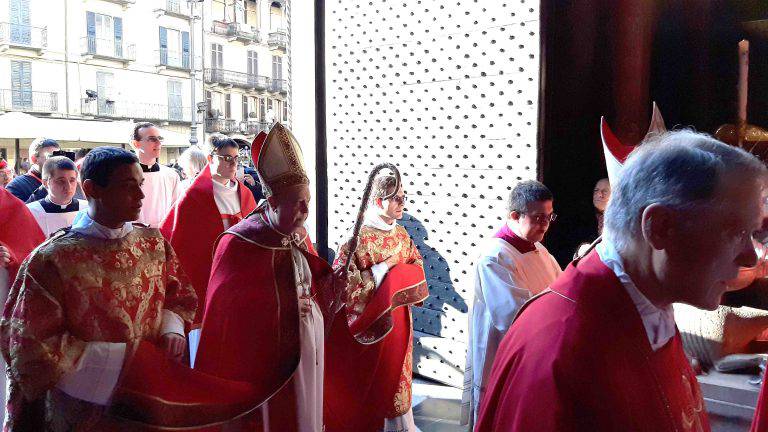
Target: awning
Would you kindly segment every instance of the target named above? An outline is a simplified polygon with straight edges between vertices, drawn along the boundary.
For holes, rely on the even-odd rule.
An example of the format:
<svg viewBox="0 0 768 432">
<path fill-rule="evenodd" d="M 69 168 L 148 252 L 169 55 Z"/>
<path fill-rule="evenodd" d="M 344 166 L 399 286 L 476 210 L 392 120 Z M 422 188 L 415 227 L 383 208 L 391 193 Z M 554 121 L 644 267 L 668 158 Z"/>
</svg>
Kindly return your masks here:
<svg viewBox="0 0 768 432">
<path fill-rule="evenodd" d="M 84 147 L 91 147 L 99 145 L 127 145 L 131 142 L 134 123 L 130 121 L 112 121 L 38 117 L 20 112 L 10 112 L 0 116 L 0 140 L 31 139 L 39 137 L 45 137 L 55 139 L 65 146 L 69 143 L 82 143 Z M 189 146 L 189 137 L 180 133 L 164 129 L 159 126 L 165 139 L 164 146 L 171 147 L 184 147 Z"/>
</svg>

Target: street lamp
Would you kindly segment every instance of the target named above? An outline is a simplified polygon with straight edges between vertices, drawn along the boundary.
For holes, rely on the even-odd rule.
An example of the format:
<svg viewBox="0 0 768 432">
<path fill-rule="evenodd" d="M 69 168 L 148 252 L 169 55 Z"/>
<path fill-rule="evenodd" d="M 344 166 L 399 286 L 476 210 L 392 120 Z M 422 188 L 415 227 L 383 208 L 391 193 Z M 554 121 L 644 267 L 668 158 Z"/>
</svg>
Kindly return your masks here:
<svg viewBox="0 0 768 432">
<path fill-rule="evenodd" d="M 197 127 L 198 123 L 197 116 L 197 105 L 195 101 L 196 97 L 196 69 L 195 44 L 195 21 L 201 18 L 195 14 L 197 4 L 202 2 L 205 0 L 187 0 L 188 5 L 190 12 L 190 40 L 191 90 L 191 108 L 192 112 L 190 130 L 190 145 L 195 145 L 198 143 L 197 134 Z"/>
</svg>

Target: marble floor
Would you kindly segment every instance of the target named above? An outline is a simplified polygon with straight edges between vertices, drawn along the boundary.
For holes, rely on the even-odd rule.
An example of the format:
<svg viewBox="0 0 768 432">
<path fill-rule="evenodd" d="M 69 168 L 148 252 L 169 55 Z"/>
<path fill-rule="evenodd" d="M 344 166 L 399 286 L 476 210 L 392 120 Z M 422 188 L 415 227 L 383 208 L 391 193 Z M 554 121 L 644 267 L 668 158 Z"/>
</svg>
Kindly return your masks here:
<svg viewBox="0 0 768 432">
<path fill-rule="evenodd" d="M 413 385 L 413 408 L 415 423 L 421 432 L 467 432 L 467 427 L 460 425 L 461 390 L 423 379 L 415 378 Z"/>
</svg>

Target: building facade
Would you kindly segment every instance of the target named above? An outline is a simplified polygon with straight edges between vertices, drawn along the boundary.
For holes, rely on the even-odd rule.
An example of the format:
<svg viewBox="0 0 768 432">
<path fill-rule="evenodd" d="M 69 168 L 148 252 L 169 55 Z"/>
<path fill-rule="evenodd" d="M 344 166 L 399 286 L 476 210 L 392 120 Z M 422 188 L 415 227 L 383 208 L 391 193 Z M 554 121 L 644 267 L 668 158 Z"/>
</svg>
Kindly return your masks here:
<svg viewBox="0 0 768 432">
<path fill-rule="evenodd" d="M 59 0 L 0 0 L 0 72 L 0 104 L 0 112 L 20 111 L 41 118 L 71 119 L 73 128 L 89 128 L 96 122 L 112 122 L 123 131 L 131 122 L 152 121 L 167 131 L 164 161 L 174 159 L 192 141 L 203 142 L 206 133 L 219 132 L 250 138 L 274 120 L 288 120 L 288 33 L 284 30 L 289 21 L 285 2 L 241 0 Z M 19 147 L 19 158 L 26 158 L 26 148 L 33 137 L 0 135 L 0 155 L 12 161 L 17 158 L 15 146 Z M 91 147 L 107 144 L 128 144 L 131 130 L 127 129 L 124 142 L 116 143 L 114 138 L 62 141 L 65 148 Z"/>
<path fill-rule="evenodd" d="M 286 1 L 240 0 L 212 0 L 206 3 L 203 15 L 204 40 L 203 44 L 205 52 L 203 59 L 206 109 L 205 116 L 205 129 L 207 133 L 217 132 L 245 138 L 249 140 L 262 130 L 267 130 L 276 120 L 290 125 L 290 87 L 290 63 L 289 59 L 290 31 L 289 6 Z"/>
</svg>

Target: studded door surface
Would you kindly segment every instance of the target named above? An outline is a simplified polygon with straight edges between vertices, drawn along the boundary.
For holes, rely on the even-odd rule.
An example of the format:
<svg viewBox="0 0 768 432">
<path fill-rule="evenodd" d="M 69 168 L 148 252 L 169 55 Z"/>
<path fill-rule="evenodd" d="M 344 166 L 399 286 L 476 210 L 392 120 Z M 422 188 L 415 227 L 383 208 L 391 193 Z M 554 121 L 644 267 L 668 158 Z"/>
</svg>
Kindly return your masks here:
<svg viewBox="0 0 768 432">
<path fill-rule="evenodd" d="M 400 168 L 407 197 L 406 214 L 402 221 L 423 255 L 431 296 L 422 307 L 414 307 L 414 372 L 456 386 L 462 385 L 467 339 L 468 310 L 472 302 L 474 262 L 482 239 L 492 235 L 502 222 L 507 194 L 518 180 L 536 178 L 539 75 L 539 0 L 460 0 L 382 0 L 350 1 L 332 0 L 326 2 L 326 68 L 329 205 L 329 246 L 335 250 L 353 225 L 369 170 L 379 162 L 393 162 Z"/>
</svg>

